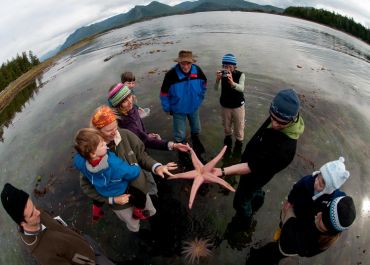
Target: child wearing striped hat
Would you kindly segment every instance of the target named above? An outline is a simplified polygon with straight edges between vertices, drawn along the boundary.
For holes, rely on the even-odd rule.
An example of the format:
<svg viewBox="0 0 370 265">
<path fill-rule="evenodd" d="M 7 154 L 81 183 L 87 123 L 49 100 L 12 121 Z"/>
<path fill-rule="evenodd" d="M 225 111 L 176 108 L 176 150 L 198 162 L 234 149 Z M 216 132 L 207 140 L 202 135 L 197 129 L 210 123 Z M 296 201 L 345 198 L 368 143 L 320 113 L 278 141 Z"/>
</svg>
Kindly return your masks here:
<svg viewBox="0 0 370 265">
<path fill-rule="evenodd" d="M 322 202 L 321 210 L 316 215 L 314 221 L 308 223 L 296 217 L 292 208 L 284 209 L 282 215 L 283 226 L 281 235 L 278 241 L 270 242 L 263 246 L 257 249 L 252 247 L 246 265 L 257 265 L 261 264 L 268 265 L 279 264 L 280 260 L 291 256 L 312 257 L 325 251 L 336 242 L 345 231 L 352 225 L 356 218 L 356 209 L 352 197 L 348 196 L 341 196 L 328 201 Z"/>
</svg>

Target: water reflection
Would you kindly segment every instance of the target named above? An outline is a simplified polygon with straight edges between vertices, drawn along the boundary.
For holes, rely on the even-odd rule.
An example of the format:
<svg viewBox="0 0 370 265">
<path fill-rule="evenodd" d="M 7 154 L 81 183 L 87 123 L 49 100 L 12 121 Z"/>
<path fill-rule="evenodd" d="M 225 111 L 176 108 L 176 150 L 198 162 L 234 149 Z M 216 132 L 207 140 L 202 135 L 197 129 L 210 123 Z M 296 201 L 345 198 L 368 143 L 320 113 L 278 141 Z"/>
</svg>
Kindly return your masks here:
<svg viewBox="0 0 370 265">
<path fill-rule="evenodd" d="M 8 127 L 13 124 L 12 123 L 15 116 L 17 112 L 22 112 L 23 109 L 28 100 L 33 99 L 36 94 L 38 93 L 40 86 L 37 85 L 36 80 L 33 80 L 30 84 L 20 91 L 12 101 L 5 109 L 0 112 L 0 141 L 3 142 L 4 140 L 3 135 L 4 131 L 4 127 Z"/>
</svg>

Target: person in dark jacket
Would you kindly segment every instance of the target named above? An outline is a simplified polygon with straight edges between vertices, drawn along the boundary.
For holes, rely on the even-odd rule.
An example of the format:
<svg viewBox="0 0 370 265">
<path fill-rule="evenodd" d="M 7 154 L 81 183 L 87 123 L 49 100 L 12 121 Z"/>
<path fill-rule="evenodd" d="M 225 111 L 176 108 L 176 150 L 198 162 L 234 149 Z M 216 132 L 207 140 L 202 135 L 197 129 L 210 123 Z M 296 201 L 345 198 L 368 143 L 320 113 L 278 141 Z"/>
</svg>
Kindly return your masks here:
<svg viewBox="0 0 370 265">
<path fill-rule="evenodd" d="M 45 212 L 36 208 L 29 196 L 29 194 L 16 188 L 10 184 L 6 182 L 1 193 L 1 200 L 4 208 L 9 215 L 18 226 L 20 237 L 22 241 L 40 265 L 93 265 L 97 264 L 104 265 L 113 265 L 113 263 L 107 258 L 96 248 L 97 244 L 92 239 L 77 232 L 69 228 L 65 222 L 59 217 L 53 218 Z"/>
<path fill-rule="evenodd" d="M 215 89 L 218 90 L 221 88 L 221 94 L 220 99 L 222 122 L 224 129 L 225 138 L 224 139 L 224 145 L 227 145 L 228 149 L 226 149 L 230 152 L 232 148 L 232 139 L 233 133 L 235 138 L 235 149 L 234 153 L 241 153 L 244 138 L 245 116 L 245 101 L 243 91 L 244 93 L 245 74 L 235 69 L 237 64 L 236 57 L 232 54 L 225 54 L 222 59 L 222 70 L 216 72 L 216 78 Z"/>
<path fill-rule="evenodd" d="M 199 66 L 194 64 L 196 62 L 191 51 L 180 51 L 176 60 L 177 64 L 168 71 L 165 76 L 161 87 L 160 98 L 163 110 L 167 113 L 173 115 L 173 136 L 176 143 L 186 143 L 186 120 L 189 120 L 192 141 L 194 150 L 199 156 L 205 152 L 205 150 L 199 139 L 199 135 L 201 128 L 199 116 L 199 109 L 204 99 L 207 83 L 207 78 Z"/>
<path fill-rule="evenodd" d="M 294 185 L 288 196 L 288 202 L 292 207 L 297 218 L 311 222 L 319 210 L 319 207 L 322 201 L 329 201 L 337 197 L 346 195 L 339 189 L 345 182 L 349 178 L 350 174 L 346 169 L 344 163 L 344 158 L 341 157 L 337 160 L 331 161 L 323 165 L 320 169 L 320 171 L 316 171 L 309 175 L 302 178 Z"/>
<path fill-rule="evenodd" d="M 316 215 L 314 221 L 308 222 L 296 217 L 292 207 L 284 207 L 282 217 L 283 226 L 281 235 L 279 241 L 271 242 L 258 249 L 252 248 L 246 263 L 248 265 L 255 265 L 259 264 L 270 265 L 274 265 L 278 264 L 280 260 L 290 256 L 312 257 L 326 250 L 337 241 L 344 231 L 348 229 L 354 221 L 356 216 L 356 211 L 353 199 L 349 196 L 341 196 L 329 201 L 322 201 L 321 209 Z"/>
<path fill-rule="evenodd" d="M 297 93 L 292 89 L 285 89 L 278 92 L 271 103 L 270 110 L 270 116 L 262 125 L 247 144 L 241 159 L 242 163 L 215 170 L 219 176 L 241 174 L 239 184 L 236 191 L 233 204 L 236 214 L 233 220 L 242 226 L 249 227 L 251 223 L 253 213 L 263 204 L 264 194 L 262 187 L 270 181 L 274 175 L 288 166 L 295 156 L 297 141 L 304 130 L 304 122 L 302 117 L 299 113 L 300 102 Z"/>
</svg>

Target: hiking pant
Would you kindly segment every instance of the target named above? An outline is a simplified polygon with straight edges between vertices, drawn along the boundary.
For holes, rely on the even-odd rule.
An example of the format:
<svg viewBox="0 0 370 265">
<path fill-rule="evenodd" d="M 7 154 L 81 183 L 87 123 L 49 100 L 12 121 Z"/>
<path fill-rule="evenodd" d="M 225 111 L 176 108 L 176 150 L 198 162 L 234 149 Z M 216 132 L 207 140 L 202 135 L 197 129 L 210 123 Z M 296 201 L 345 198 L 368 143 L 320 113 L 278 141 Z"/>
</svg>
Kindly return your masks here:
<svg viewBox="0 0 370 265">
<path fill-rule="evenodd" d="M 234 134 L 236 140 L 241 141 L 241 143 L 244 139 L 245 117 L 245 106 L 243 103 L 243 105 L 237 108 L 229 108 L 221 107 L 222 124 L 223 124 L 225 136 L 230 136 Z"/>
<path fill-rule="evenodd" d="M 236 190 L 233 202 L 233 206 L 239 216 L 248 220 L 252 217 L 253 213 L 257 211 L 262 205 L 264 201 L 265 194 L 262 188 L 259 184 L 254 183 L 248 179 L 251 176 L 241 176 L 240 179 L 239 184 Z"/>
</svg>

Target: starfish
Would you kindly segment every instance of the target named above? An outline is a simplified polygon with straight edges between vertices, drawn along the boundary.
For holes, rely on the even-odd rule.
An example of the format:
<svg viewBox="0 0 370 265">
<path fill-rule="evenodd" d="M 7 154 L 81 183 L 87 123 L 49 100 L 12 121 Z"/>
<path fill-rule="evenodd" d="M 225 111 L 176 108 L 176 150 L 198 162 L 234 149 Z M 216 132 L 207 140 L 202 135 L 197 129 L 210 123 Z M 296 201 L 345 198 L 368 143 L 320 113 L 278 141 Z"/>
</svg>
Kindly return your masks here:
<svg viewBox="0 0 370 265">
<path fill-rule="evenodd" d="M 191 158 L 194 168 L 194 170 L 176 174 L 167 179 L 194 179 L 191 190 L 189 201 L 189 209 L 191 209 L 196 195 L 199 188 L 203 183 L 217 183 L 223 186 L 233 192 L 235 192 L 235 190 L 231 185 L 221 178 L 215 175 L 213 171 L 215 166 L 225 153 L 227 146 L 225 145 L 218 155 L 205 165 L 204 166 L 195 153 L 193 149 L 190 149 L 191 154 Z"/>
</svg>

